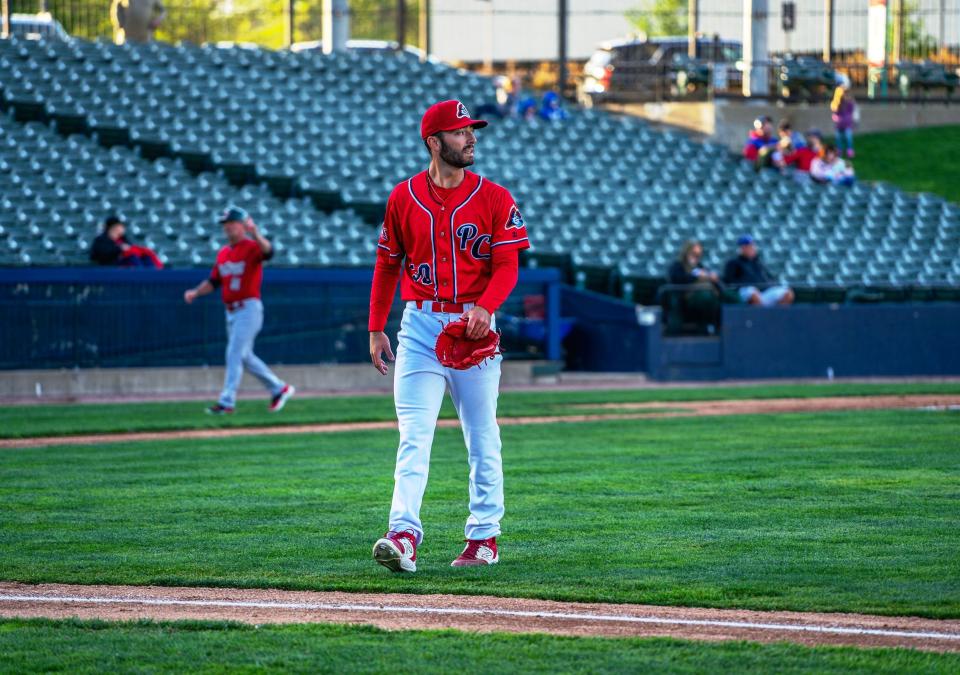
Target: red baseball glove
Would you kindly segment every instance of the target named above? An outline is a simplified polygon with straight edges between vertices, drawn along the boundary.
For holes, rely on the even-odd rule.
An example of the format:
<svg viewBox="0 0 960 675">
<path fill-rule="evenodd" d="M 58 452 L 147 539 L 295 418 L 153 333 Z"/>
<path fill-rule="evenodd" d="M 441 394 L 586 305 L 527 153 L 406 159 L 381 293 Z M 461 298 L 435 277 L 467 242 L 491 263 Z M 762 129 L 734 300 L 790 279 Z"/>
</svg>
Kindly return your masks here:
<svg viewBox="0 0 960 675">
<path fill-rule="evenodd" d="M 438 337 L 435 348 L 437 358 L 443 366 L 461 370 L 465 370 L 481 364 L 484 360 L 494 358 L 499 352 L 500 335 L 491 329 L 486 336 L 477 340 L 471 340 L 464 337 L 468 322 L 464 319 L 460 319 L 446 325 Z"/>
</svg>

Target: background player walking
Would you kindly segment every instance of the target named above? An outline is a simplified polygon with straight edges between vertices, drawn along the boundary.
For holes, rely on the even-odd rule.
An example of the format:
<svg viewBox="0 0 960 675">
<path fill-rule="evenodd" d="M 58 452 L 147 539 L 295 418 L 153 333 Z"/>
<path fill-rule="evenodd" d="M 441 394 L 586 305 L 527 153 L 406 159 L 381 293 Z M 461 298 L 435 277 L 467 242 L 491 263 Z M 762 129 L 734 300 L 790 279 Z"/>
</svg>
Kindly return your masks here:
<svg viewBox="0 0 960 675">
<path fill-rule="evenodd" d="M 194 288 L 184 292 L 184 301 L 190 305 L 198 296 L 207 295 L 219 287 L 226 312 L 227 341 L 225 382 L 218 403 L 206 409 L 209 414 L 227 414 L 233 412 L 236 404 L 236 394 L 245 368 L 262 382 L 271 394 L 270 411 L 280 411 L 295 391 L 294 387 L 283 382 L 253 352 L 254 341 L 263 324 L 263 308 L 260 296 L 262 277 L 262 263 L 273 255 L 272 244 L 263 236 L 247 213 L 242 208 L 228 207 L 220 217 L 228 243 L 219 252 L 210 277 Z"/>
<path fill-rule="evenodd" d="M 474 163 L 475 130 L 487 126 L 485 121 L 472 119 L 463 103 L 451 99 L 431 106 L 422 117 L 421 136 L 431 156 L 429 168 L 396 186 L 390 196 L 379 241 L 370 304 L 370 351 L 373 364 L 384 375 L 388 369 L 384 359 L 394 360 L 389 338 L 384 331 L 398 280 L 402 276 L 401 295 L 406 304 L 398 337 L 394 391 L 400 435 L 388 532 L 373 545 L 374 560 L 394 571 L 416 571 L 416 549 L 424 535 L 419 513 L 427 481 L 432 440 L 445 389 L 449 388 L 464 432 L 469 464 L 469 515 L 465 528 L 466 546 L 452 566 L 489 565 L 499 561 L 496 541 L 504 508 L 501 444 L 496 409 L 502 356 L 465 371 L 443 367 L 433 349 L 443 326 L 462 317 L 468 322 L 466 336 L 476 340 L 495 328 L 493 315 L 517 283 L 519 250 L 529 247 L 525 224 L 508 190 L 465 169 Z"/>
</svg>

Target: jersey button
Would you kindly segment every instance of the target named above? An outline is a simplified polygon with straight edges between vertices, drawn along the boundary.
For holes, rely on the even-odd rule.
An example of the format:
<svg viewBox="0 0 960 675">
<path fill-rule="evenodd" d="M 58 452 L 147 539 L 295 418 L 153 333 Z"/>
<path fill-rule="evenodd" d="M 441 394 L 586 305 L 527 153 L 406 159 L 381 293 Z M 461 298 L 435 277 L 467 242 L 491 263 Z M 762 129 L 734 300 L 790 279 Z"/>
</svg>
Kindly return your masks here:
<svg viewBox="0 0 960 675">
<path fill-rule="evenodd" d="M 441 262 L 447 262 L 447 258 L 445 257 L 444 256 L 441 260 Z"/>
<path fill-rule="evenodd" d="M 448 282 L 444 282 L 441 284 L 445 287 L 448 286 Z"/>
</svg>

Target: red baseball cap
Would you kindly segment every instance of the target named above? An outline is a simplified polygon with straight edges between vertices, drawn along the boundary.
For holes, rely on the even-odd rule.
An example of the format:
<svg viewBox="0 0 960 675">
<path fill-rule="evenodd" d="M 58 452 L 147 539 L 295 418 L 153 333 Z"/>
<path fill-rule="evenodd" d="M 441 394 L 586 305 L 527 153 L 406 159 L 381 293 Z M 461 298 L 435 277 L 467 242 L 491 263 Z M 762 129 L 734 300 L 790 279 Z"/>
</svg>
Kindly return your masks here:
<svg viewBox="0 0 960 675">
<path fill-rule="evenodd" d="M 421 136 L 424 140 L 430 136 L 442 131 L 451 131 L 467 127 L 483 128 L 488 124 L 485 120 L 472 119 L 469 112 L 464 104 L 457 100 L 448 100 L 434 104 L 424 113 L 421 123 Z"/>
</svg>

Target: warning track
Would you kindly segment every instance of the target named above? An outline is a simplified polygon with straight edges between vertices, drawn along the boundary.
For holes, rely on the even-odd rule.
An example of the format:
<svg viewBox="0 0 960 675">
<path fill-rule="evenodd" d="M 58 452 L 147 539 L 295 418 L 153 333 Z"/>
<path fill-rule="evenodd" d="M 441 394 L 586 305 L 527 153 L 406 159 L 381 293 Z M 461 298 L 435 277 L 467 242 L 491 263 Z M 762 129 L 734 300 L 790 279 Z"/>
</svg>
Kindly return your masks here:
<svg viewBox="0 0 960 675">
<path fill-rule="evenodd" d="M 852 396 L 808 398 L 728 400 L 687 402 L 616 403 L 572 405 L 570 410 L 587 409 L 598 412 L 540 416 L 500 417 L 500 426 L 595 422 L 655 418 L 757 414 L 774 414 L 855 410 L 924 408 L 933 410 L 960 409 L 960 395 L 906 395 L 901 396 Z M 175 430 L 100 434 L 87 434 L 8 439 L 0 439 L 0 448 L 14 449 L 56 445 L 85 445 L 183 439 L 202 439 L 249 436 L 334 433 L 397 429 L 396 421 L 365 422 Z M 439 427 L 459 427 L 458 420 L 443 419 L 438 422 Z"/>
<path fill-rule="evenodd" d="M 227 620 L 250 624 L 319 623 L 369 624 L 389 630 L 446 629 L 481 632 L 547 633 L 560 635 L 622 637 L 660 636 L 711 641 L 732 640 L 868 647 L 902 647 L 945 652 L 960 652 L 960 620 L 939 620 L 910 617 L 891 617 L 835 613 L 773 612 L 618 604 L 576 603 L 485 596 L 417 595 L 209 588 L 102 586 L 48 584 L 32 585 L 0 581 L 0 617 L 82 618 L 121 621 L 141 620 Z"/>
</svg>

